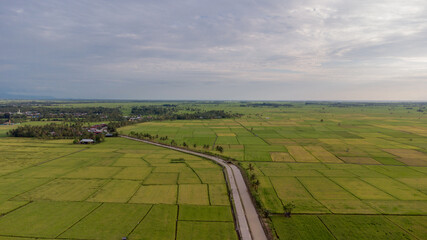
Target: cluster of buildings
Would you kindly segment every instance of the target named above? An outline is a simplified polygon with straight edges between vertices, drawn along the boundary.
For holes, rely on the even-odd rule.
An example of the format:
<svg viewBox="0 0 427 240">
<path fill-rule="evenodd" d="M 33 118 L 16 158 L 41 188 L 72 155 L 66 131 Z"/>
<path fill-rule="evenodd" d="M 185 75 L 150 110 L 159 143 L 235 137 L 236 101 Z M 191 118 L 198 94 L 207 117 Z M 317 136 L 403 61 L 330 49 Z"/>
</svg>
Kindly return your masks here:
<svg viewBox="0 0 427 240">
<path fill-rule="evenodd" d="M 103 123 L 101 124 L 94 125 L 88 128 L 87 129 L 88 132 L 98 135 L 99 134 L 104 134 L 105 137 L 111 137 L 114 135 L 108 132 L 108 125 L 104 123 Z M 81 141 L 80 139 L 80 144 L 91 144 L 95 142 L 93 139 L 82 139 Z"/>
<path fill-rule="evenodd" d="M 104 123 L 100 124 L 94 125 L 88 128 L 87 131 L 91 133 L 98 134 L 107 134 L 108 132 L 108 125 Z"/>
<path fill-rule="evenodd" d="M 16 118 L 22 119 L 26 119 L 31 118 L 31 119 L 40 118 L 40 112 L 30 111 L 21 112 L 20 108 L 17 112 L 0 112 L 0 116 L 5 116 L 2 118 L 9 118 L 9 120 L 3 123 L 0 123 L 0 125 L 15 125 L 10 120 L 11 117 Z"/>
</svg>

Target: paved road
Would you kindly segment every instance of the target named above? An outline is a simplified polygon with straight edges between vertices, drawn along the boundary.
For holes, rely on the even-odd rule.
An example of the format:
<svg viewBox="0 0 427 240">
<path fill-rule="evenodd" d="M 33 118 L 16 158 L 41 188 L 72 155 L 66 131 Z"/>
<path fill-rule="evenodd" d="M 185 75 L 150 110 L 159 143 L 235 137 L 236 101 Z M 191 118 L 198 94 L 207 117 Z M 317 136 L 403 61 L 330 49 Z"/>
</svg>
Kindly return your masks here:
<svg viewBox="0 0 427 240">
<path fill-rule="evenodd" d="M 198 156 L 209 159 L 218 163 L 225 168 L 233 198 L 236 214 L 237 225 L 241 236 L 243 240 L 267 240 L 267 237 L 263 229 L 262 224 L 259 218 L 249 192 L 239 169 L 235 165 L 226 163 L 223 159 L 205 154 L 158 143 L 134 138 L 126 136 L 120 136 L 125 138 L 150 144 Z"/>
</svg>

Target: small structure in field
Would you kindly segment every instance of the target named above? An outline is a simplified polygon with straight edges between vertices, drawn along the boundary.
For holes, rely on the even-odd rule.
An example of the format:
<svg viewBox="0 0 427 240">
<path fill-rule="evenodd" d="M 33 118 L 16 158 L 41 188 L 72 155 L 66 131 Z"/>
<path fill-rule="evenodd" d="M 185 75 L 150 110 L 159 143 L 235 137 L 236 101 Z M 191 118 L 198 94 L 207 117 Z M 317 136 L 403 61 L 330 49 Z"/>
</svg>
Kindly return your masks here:
<svg viewBox="0 0 427 240">
<path fill-rule="evenodd" d="M 82 139 L 81 141 L 80 139 L 80 144 L 93 144 L 94 142 L 94 140 L 92 139 Z"/>
</svg>

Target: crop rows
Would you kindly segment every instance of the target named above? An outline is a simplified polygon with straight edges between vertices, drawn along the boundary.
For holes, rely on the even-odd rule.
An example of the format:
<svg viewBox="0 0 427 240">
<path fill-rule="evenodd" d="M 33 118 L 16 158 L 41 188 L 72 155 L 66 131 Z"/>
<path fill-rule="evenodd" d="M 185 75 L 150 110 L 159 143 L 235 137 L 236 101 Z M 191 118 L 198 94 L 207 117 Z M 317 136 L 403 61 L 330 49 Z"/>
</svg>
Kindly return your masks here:
<svg viewBox="0 0 427 240">
<path fill-rule="evenodd" d="M 186 239 L 190 236 L 195 239 L 237 239 L 224 176 L 221 167 L 207 160 L 123 139 L 110 139 L 102 144 L 88 147 L 72 145 L 69 141 L 18 140 L 8 138 L 0 140 L 0 146 L 11 154 L 0 158 L 0 162 L 11 163 L 0 177 L 0 239 L 7 238 L 13 239 L 18 237 L 33 238 L 78 239 L 119 239 L 127 235 L 131 239 Z M 38 151 L 33 160 L 29 155 L 24 155 L 31 150 Z M 10 147 L 18 143 L 22 146 L 19 148 Z"/>
</svg>

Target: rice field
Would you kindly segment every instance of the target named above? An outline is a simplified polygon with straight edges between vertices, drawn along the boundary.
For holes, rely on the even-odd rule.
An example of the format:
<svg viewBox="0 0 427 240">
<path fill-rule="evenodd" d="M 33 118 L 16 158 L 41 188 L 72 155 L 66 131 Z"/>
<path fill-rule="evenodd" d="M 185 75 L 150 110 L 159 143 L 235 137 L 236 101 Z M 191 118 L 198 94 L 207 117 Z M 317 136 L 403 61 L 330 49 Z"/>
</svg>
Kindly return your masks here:
<svg viewBox="0 0 427 240">
<path fill-rule="evenodd" d="M 124 237 L 131 239 L 199 239 L 207 236 L 211 239 L 237 239 L 225 178 L 221 168 L 208 160 L 120 138 L 110 138 L 104 143 L 90 146 L 74 145 L 69 141 L 61 141 L 12 138 L 0 138 L 0 147 L 2 151 L 0 158 L 0 164 L 7 167 L 3 168 L 0 177 L 0 239 L 120 239 Z M 171 160 L 176 158 L 184 158 L 179 164 Z"/>
<path fill-rule="evenodd" d="M 244 117 L 233 119 L 156 121 L 127 126 L 119 129 L 124 135 L 132 131 L 168 137 L 164 144 L 173 140 L 182 147 L 184 141 L 190 149 L 208 151 L 237 160 L 248 175 L 254 174 L 259 182 L 258 190 L 253 193 L 262 210 L 269 214 L 266 220 L 270 221 L 274 239 L 427 239 L 427 115 L 424 107 L 409 103 L 358 106 L 322 103 L 290 103 L 293 107 L 250 107 L 244 102 L 225 102 L 221 103 L 181 103 L 208 110 L 222 110 L 243 113 Z M 211 162 L 192 156 L 122 139 L 108 139 L 105 143 L 89 147 L 72 145 L 62 140 L 11 139 L 4 136 L 10 126 L 0 126 L 0 239 L 119 239 L 124 236 L 134 239 L 237 239 L 225 179 L 220 167 Z M 283 206 L 291 202 L 296 205 L 291 218 L 283 218 Z M 132 105 L 153 103 L 120 103 L 127 112 Z M 223 152 L 216 151 L 215 146 L 222 146 Z M 185 158 L 184 163 L 173 159 Z M 249 170 L 250 163 L 254 170 Z"/>
<path fill-rule="evenodd" d="M 254 174 L 259 182 L 258 190 L 253 192 L 264 211 L 269 211 L 276 238 L 287 239 L 427 239 L 426 221 L 427 207 L 427 118 L 424 112 L 404 104 L 360 107 L 335 107 L 330 105 L 291 103 L 295 107 L 242 107 L 235 103 L 222 103 L 216 107 L 246 114 L 241 118 L 233 119 L 151 122 L 121 128 L 122 133 L 133 131 L 148 133 L 152 135 L 166 136 L 180 144 L 184 142 L 192 149 L 203 150 L 203 144 L 209 144 L 209 151 L 238 160 L 248 175 Z M 290 202 L 295 203 L 294 216 L 289 219 L 282 217 L 283 205 Z M 213 146 L 221 145 L 224 150 L 221 154 Z M 214 106 L 201 105 L 208 110 Z M 249 170 L 249 164 L 253 165 L 253 170 Z"/>
</svg>

